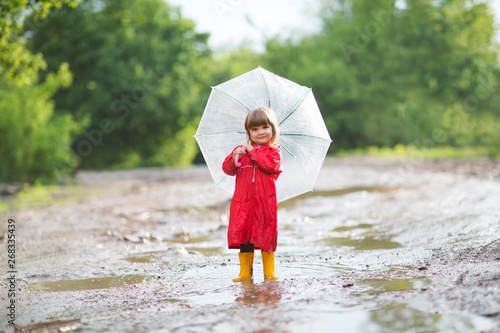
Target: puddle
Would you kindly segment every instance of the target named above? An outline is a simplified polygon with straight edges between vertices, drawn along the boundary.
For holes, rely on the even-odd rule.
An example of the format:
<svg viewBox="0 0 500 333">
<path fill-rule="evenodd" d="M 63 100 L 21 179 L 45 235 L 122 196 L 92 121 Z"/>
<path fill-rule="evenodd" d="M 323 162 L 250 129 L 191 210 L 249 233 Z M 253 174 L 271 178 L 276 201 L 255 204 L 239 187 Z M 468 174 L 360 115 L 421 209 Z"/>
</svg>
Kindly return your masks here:
<svg viewBox="0 0 500 333">
<path fill-rule="evenodd" d="M 279 276 L 281 274 L 283 278 L 287 277 L 302 278 L 317 277 L 315 278 L 329 277 L 333 276 L 347 273 L 353 270 L 353 268 L 340 264 L 313 262 L 308 263 L 306 262 L 301 263 L 297 262 L 285 263 L 280 263 L 276 267 Z"/>
<path fill-rule="evenodd" d="M 28 290 L 49 291 L 73 291 L 86 290 L 103 289 L 143 283 L 148 281 L 154 278 L 154 276 L 132 275 L 126 275 L 124 276 L 104 277 L 83 279 L 63 280 L 39 283 L 32 284 L 28 285 Z"/>
<path fill-rule="evenodd" d="M 123 259 L 125 260 L 132 263 L 150 263 L 155 262 L 159 259 L 158 256 L 157 256 L 153 254 L 140 254 L 138 255 L 132 255 Z M 168 263 L 162 262 L 163 263 L 167 264 Z"/>
<path fill-rule="evenodd" d="M 401 278 L 397 279 L 372 279 L 356 282 L 357 286 L 367 287 L 368 290 L 362 292 L 374 295 L 382 293 L 390 292 L 394 292 L 415 290 L 419 289 L 424 288 L 430 284 L 431 280 L 424 278 L 406 279 Z"/>
<path fill-rule="evenodd" d="M 287 200 L 280 203 L 278 208 L 288 208 L 296 206 L 297 202 L 304 199 L 311 197 L 324 197 L 341 196 L 352 193 L 359 192 L 377 192 L 384 193 L 393 191 L 397 189 L 392 187 L 374 186 L 355 186 L 357 187 L 352 187 L 341 189 L 325 191 L 315 191 L 307 192 L 303 194 Z"/>
<path fill-rule="evenodd" d="M 184 235 L 184 236 L 172 239 L 164 240 L 170 242 L 183 244 L 200 243 L 209 241 L 211 238 L 211 236 L 210 235 L 206 235 L 197 237 L 191 237 L 187 235 Z"/>
<path fill-rule="evenodd" d="M 235 296 L 233 291 L 229 290 L 222 291 L 211 293 L 204 293 L 189 295 L 186 296 L 182 301 L 188 304 L 206 305 L 219 306 L 223 304 L 232 304 L 235 300 Z"/>
<path fill-rule="evenodd" d="M 204 256 L 211 257 L 209 256 L 222 255 L 223 253 L 223 248 L 221 247 L 186 247 L 187 252 L 193 252 L 202 254 Z"/>
<path fill-rule="evenodd" d="M 167 265 L 170 263 L 166 259 L 173 258 L 177 258 L 188 255 L 189 253 L 186 248 L 182 247 L 173 247 L 162 251 L 154 251 L 139 253 L 131 254 L 127 257 L 123 258 L 122 259 L 132 263 L 157 263 Z"/>
<path fill-rule="evenodd" d="M 283 291 L 278 281 L 270 281 L 257 284 L 253 283 L 252 278 L 248 281 L 241 282 L 241 290 L 240 294 L 236 297 L 235 301 L 242 304 L 254 304 L 258 303 L 267 304 L 275 304 L 280 302 L 282 297 Z"/>
<path fill-rule="evenodd" d="M 179 256 L 182 256 L 190 254 L 199 254 L 208 257 L 219 255 L 223 255 L 223 248 L 219 246 L 215 246 L 201 247 L 193 246 L 195 247 L 185 247 L 173 248 L 163 251 L 157 251 L 140 253 L 132 254 L 122 259 L 132 263 L 157 263 L 165 265 L 169 265 L 169 262 L 165 260 L 171 257 L 175 258 Z"/>
<path fill-rule="evenodd" d="M 81 327 L 81 319 L 70 319 L 68 320 L 53 320 L 45 322 L 38 323 L 31 325 L 23 327 L 16 327 L 14 332 L 29 332 L 33 333 L 56 332 L 66 332 L 79 330 Z"/>
<path fill-rule="evenodd" d="M 376 332 L 424 332 L 428 333 L 449 332 L 483 332 L 491 330 L 494 326 L 491 320 L 478 316 L 453 313 L 432 313 L 421 311 L 404 304 L 394 305 L 390 303 L 377 309 L 372 310 L 352 309 L 348 311 L 328 312 L 327 311 L 319 313 L 317 318 L 313 318 L 310 323 L 290 330 L 292 332 L 351 332 L 355 333 Z"/>
<path fill-rule="evenodd" d="M 383 332 L 479 332 L 487 330 L 492 328 L 492 322 L 479 316 L 470 316 L 461 314 L 445 313 L 431 313 L 425 312 L 415 309 L 403 304 L 399 305 L 389 305 L 376 310 L 372 310 L 369 315 L 369 319 L 371 323 L 376 325 Z"/>
<path fill-rule="evenodd" d="M 319 240 L 318 242 L 331 246 L 345 246 L 352 247 L 356 250 L 362 251 L 367 250 L 392 249 L 402 247 L 400 243 L 392 241 L 389 239 L 382 238 L 366 237 L 359 239 L 355 239 L 344 237 L 332 237 Z"/>
<path fill-rule="evenodd" d="M 284 292 L 280 281 L 269 281 L 254 283 L 255 279 L 251 278 L 236 284 L 232 285 L 232 288 L 222 288 L 214 292 L 209 293 L 203 292 L 196 292 L 190 295 L 186 295 L 183 301 L 189 304 L 208 305 L 218 306 L 224 304 L 229 304 L 236 303 L 241 305 L 246 304 L 254 304 L 258 303 L 267 304 L 272 304 L 279 303 Z"/>
</svg>

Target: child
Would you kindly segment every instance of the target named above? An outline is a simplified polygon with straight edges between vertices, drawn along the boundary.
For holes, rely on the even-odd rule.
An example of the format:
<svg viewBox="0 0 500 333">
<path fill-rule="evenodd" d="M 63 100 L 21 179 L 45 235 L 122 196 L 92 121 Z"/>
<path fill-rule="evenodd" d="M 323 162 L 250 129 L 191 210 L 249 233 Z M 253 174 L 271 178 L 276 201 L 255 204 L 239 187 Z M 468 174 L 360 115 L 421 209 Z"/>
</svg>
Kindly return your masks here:
<svg viewBox="0 0 500 333">
<path fill-rule="evenodd" d="M 229 175 L 236 175 L 235 190 L 231 204 L 228 232 L 228 245 L 230 249 L 240 249 L 239 257 L 240 261 L 240 274 L 238 278 L 233 279 L 234 283 L 253 277 L 253 269 L 254 249 L 261 250 L 265 278 L 272 280 L 279 278 L 275 275 L 274 262 L 274 254 L 277 244 L 277 200 L 275 182 L 281 172 L 281 149 L 277 143 L 279 136 L 279 131 L 274 113 L 266 107 L 258 107 L 248 112 L 245 122 L 245 129 L 247 133 L 247 143 L 236 147 L 225 159 L 222 167 L 224 172 Z"/>
</svg>

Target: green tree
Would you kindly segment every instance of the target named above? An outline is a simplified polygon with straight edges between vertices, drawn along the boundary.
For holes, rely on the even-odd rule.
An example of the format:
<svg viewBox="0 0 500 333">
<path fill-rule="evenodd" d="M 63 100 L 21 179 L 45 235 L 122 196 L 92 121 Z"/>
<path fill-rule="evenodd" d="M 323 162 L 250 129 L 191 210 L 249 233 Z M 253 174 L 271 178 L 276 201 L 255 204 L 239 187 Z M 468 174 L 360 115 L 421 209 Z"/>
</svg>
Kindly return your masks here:
<svg viewBox="0 0 500 333">
<path fill-rule="evenodd" d="M 48 15 L 51 8 L 60 8 L 64 5 L 75 7 L 80 0 L 41 0 L 35 1 L 19 0 L 13 1 L 0 1 L 0 76 L 4 71 L 8 78 L 14 78 L 21 83 L 30 83 L 30 79 L 37 73 L 39 68 L 44 66 L 43 60 L 40 54 L 34 55 L 27 51 L 24 45 L 24 40 L 20 35 L 24 25 L 24 18 L 28 13 L 32 13 L 41 25 L 49 19 Z M 36 33 L 37 26 L 33 26 L 31 31 Z"/>
<path fill-rule="evenodd" d="M 76 8 L 64 8 L 38 29 L 28 43 L 32 51 L 42 53 L 48 64 L 48 70 L 52 70 L 67 60 L 74 77 L 74 84 L 55 96 L 57 113 L 72 113 L 78 120 L 90 116 L 91 121 L 85 130 L 74 140 L 73 149 L 81 158 L 81 166 L 85 168 L 99 168 L 174 165 L 185 165 L 190 163 L 197 151 L 196 143 L 192 138 L 209 91 L 208 77 L 210 53 L 207 46 L 208 35 L 197 33 L 193 22 L 183 18 L 179 10 L 171 8 L 163 0 L 142 0 L 124 1 L 114 0 L 92 1 L 84 1 Z"/>
<path fill-rule="evenodd" d="M 63 175 L 71 173 L 77 161 L 70 149 L 71 137 L 83 127 L 69 115 L 58 116 L 54 114 L 54 104 L 51 98 L 59 88 L 70 86 L 72 78 L 67 65 L 62 64 L 54 69 L 57 73 L 47 73 L 43 82 L 39 81 L 39 72 L 47 67 L 41 54 L 33 54 L 25 46 L 25 38 L 22 34 L 26 15 L 31 14 L 38 19 L 40 26 L 50 19 L 48 10 L 60 8 L 64 5 L 75 6 L 80 0 L 44 0 L 34 1 L 18 0 L 16 1 L 0 1 L 0 140 L 2 144 L 0 148 L 0 181 L 21 181 L 29 184 L 37 181 L 50 182 Z M 69 167 L 62 170 L 56 166 L 62 162 Z M 32 34 L 36 33 L 37 26 L 32 26 Z"/>
<path fill-rule="evenodd" d="M 494 20 L 487 4 L 464 0 L 450 0 L 437 3 L 422 1 L 407 1 L 407 7 L 401 20 L 396 21 L 394 29 L 407 29 L 407 34 L 398 34 L 395 40 L 404 52 L 405 63 L 413 66 L 412 91 L 416 92 L 412 99 L 407 99 L 402 106 L 402 113 L 406 119 L 406 128 L 412 128 L 421 145 L 451 144 L 455 146 L 491 144 L 484 141 L 486 132 L 478 125 L 493 115 L 498 126 L 499 108 L 492 103 L 496 84 L 499 78 L 498 63 L 498 45 L 494 41 Z"/>
<path fill-rule="evenodd" d="M 326 0 L 322 11 L 323 29 L 319 34 L 302 39 L 299 43 L 272 40 L 268 42 L 263 64 L 279 74 L 312 87 L 334 141 L 333 147 L 344 148 L 391 145 L 402 143 L 412 143 L 422 146 L 445 144 L 460 145 L 485 144 L 485 136 L 491 144 L 500 136 L 492 134 L 499 122 L 499 108 L 494 101 L 498 99 L 496 89 L 499 76 L 498 67 L 498 46 L 494 41 L 493 17 L 486 4 L 468 0 L 415 0 L 401 1 L 387 0 Z M 486 131 L 481 124 L 494 119 L 496 125 Z"/>
<path fill-rule="evenodd" d="M 51 99 L 55 92 L 61 87 L 68 87 L 71 83 L 71 75 L 66 64 L 62 64 L 57 74 L 49 74 L 43 83 L 39 83 L 36 73 L 32 73 L 28 81 L 22 85 L 4 75 L 0 79 L 0 142 L 3 142 L 0 146 L 0 181 L 21 181 L 27 183 L 32 183 L 36 181 L 49 182 L 72 171 L 72 167 L 62 170 L 56 166 L 59 162 L 74 167 L 77 161 L 70 151 L 71 136 L 82 127 L 74 121 L 70 115 L 54 115 L 54 104 Z"/>
</svg>

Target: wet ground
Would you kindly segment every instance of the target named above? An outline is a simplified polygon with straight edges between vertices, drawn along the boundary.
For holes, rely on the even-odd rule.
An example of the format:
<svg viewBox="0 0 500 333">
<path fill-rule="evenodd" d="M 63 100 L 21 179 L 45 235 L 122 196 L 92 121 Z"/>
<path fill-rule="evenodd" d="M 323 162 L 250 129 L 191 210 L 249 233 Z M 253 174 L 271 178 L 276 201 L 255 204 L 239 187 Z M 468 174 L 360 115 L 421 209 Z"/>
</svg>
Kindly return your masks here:
<svg viewBox="0 0 500 333">
<path fill-rule="evenodd" d="M 2 217 L 2 271 L 7 272 L 6 230 L 8 218 L 15 219 L 17 230 L 16 317 L 17 331 L 33 332 L 81 331 L 166 332 L 500 332 L 500 161 L 487 159 L 460 161 L 381 160 L 364 158 L 327 159 L 320 175 L 315 191 L 279 204 L 279 247 L 276 254 L 277 281 L 264 281 L 260 254 L 256 253 L 253 279 L 240 283 L 230 281 L 240 272 L 236 251 L 225 248 L 230 195 L 214 187 L 204 166 L 181 170 L 156 169 L 115 172 L 83 172 L 78 175 L 79 185 L 68 186 L 53 194 L 52 205 L 13 212 Z M 14 331 L 5 313 L 0 318 L 0 330 Z M 0 291 L 3 304 L 7 304 L 8 284 L 4 278 Z"/>
</svg>

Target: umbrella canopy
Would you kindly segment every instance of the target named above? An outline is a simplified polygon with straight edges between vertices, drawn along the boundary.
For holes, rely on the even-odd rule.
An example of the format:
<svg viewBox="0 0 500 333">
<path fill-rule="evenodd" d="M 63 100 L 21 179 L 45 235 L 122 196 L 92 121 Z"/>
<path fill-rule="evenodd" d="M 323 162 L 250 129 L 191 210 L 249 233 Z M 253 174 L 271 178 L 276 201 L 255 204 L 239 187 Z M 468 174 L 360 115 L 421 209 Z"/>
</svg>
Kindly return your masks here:
<svg viewBox="0 0 500 333">
<path fill-rule="evenodd" d="M 248 112 L 257 107 L 264 106 L 273 110 L 277 117 L 280 136 L 278 143 L 282 149 L 283 171 L 276 182 L 278 203 L 282 201 L 312 190 L 331 141 L 329 134 L 311 89 L 298 84 L 259 67 L 253 70 L 214 87 L 211 93 L 195 136 L 216 185 L 233 193 L 235 185 L 234 177 L 226 175 L 222 170 L 222 164 L 225 158 L 237 146 L 246 142 L 246 135 L 244 122 Z"/>
</svg>

